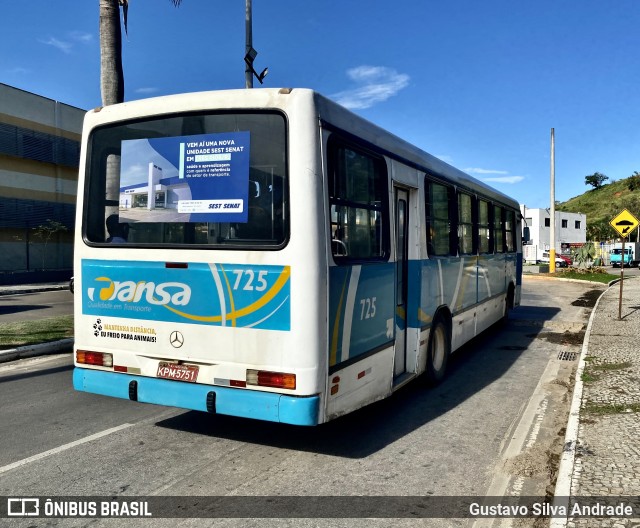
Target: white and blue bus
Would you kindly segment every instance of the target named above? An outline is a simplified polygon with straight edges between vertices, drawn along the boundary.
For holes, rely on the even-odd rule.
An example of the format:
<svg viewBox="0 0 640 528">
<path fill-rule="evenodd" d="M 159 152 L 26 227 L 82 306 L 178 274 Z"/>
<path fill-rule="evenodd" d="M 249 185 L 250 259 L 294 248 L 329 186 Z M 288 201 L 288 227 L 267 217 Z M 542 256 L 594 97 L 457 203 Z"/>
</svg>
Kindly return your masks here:
<svg viewBox="0 0 640 528">
<path fill-rule="evenodd" d="M 503 318 L 520 302 L 522 261 L 519 203 L 308 89 L 255 89 L 186 94 L 129 102 L 90 111 L 85 118 L 82 144 L 75 245 L 75 355 L 74 386 L 78 390 L 154 404 L 301 425 L 318 425 L 384 398 L 420 374 L 435 384 L 444 377 L 449 354 Z"/>
</svg>

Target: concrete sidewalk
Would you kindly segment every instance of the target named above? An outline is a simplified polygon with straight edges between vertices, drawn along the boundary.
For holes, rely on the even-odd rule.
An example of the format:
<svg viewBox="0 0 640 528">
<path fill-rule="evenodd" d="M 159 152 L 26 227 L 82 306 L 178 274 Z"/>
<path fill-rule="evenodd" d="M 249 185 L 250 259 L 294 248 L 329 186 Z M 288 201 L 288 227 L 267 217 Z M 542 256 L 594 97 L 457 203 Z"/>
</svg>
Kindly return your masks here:
<svg viewBox="0 0 640 528">
<path fill-rule="evenodd" d="M 66 339 L 34 345 L 25 346 L 4 350 L 0 350 L 0 363 L 11 361 L 18 359 L 54 353 L 72 349 L 74 340 L 70 338 Z M 0 296 L 49 291 L 64 290 L 69 288 L 69 282 L 58 282 L 56 283 L 30 284 L 20 285 L 0 285 Z"/>
<path fill-rule="evenodd" d="M 555 493 L 557 502 L 569 501 L 569 513 L 574 504 L 600 497 L 612 500 L 614 504 L 623 502 L 634 507 L 634 518 L 624 517 L 584 518 L 579 516 L 551 520 L 552 527 L 640 527 L 640 457 L 640 279 L 625 280 L 623 286 L 621 320 L 619 316 L 620 284 L 614 284 L 603 293 L 592 311 L 585 337 L 575 383 L 573 399 Z"/>
</svg>

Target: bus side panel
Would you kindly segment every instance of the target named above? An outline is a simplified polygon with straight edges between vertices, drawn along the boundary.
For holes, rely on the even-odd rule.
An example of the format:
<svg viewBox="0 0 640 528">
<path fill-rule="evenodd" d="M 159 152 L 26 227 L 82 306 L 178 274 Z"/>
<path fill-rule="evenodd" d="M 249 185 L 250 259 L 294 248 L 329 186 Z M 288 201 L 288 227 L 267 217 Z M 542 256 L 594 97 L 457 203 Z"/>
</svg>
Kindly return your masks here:
<svg viewBox="0 0 640 528">
<path fill-rule="evenodd" d="M 394 263 L 389 263 L 346 266 L 333 266 L 329 268 L 329 375 L 327 395 L 327 418 L 331 419 L 383 398 L 391 394 L 394 355 L 393 342 L 395 329 L 394 318 Z"/>
<path fill-rule="evenodd" d="M 347 266 L 334 266 L 329 268 L 329 368 L 333 369 L 339 364 L 380 348 L 394 339 L 394 266 L 390 263 Z"/>
<path fill-rule="evenodd" d="M 478 306 L 476 316 L 476 334 L 480 333 L 488 328 L 502 317 L 502 312 L 504 305 L 507 285 L 505 273 L 506 265 L 506 255 L 502 254 L 490 254 L 486 255 L 481 255 L 478 260 Z"/>
<path fill-rule="evenodd" d="M 394 348 L 391 346 L 383 350 L 365 358 L 353 364 L 348 364 L 343 368 L 332 372 L 329 376 L 326 416 L 328 420 L 333 419 L 391 395 L 392 391 L 392 382 L 394 355 Z"/>
<path fill-rule="evenodd" d="M 410 319 L 410 324 L 422 327 L 431 323 L 436 311 L 440 307 L 445 306 L 450 310 L 453 317 L 452 326 L 452 351 L 457 349 L 465 342 L 475 336 L 476 332 L 477 285 L 478 281 L 477 257 L 473 256 L 437 258 L 423 260 L 421 273 L 422 281 L 420 307 L 416 318 Z"/>
</svg>

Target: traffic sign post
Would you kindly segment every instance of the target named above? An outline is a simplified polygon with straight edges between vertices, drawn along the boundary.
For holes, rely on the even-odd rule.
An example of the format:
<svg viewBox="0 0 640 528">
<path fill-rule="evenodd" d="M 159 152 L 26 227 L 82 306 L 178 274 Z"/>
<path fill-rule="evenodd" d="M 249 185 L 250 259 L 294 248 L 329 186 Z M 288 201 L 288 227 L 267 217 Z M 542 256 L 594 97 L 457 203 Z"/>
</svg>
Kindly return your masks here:
<svg viewBox="0 0 640 528">
<path fill-rule="evenodd" d="M 626 238 L 640 223 L 638 219 L 626 209 L 625 209 L 610 221 L 610 225 L 619 233 L 621 237 Z"/>
<path fill-rule="evenodd" d="M 622 320 L 622 298 L 624 275 L 625 253 L 625 240 L 638 226 L 640 222 L 637 218 L 626 209 L 625 209 L 610 221 L 610 225 L 620 234 L 622 243 L 621 254 L 621 272 L 619 300 L 619 312 L 618 319 Z"/>
</svg>

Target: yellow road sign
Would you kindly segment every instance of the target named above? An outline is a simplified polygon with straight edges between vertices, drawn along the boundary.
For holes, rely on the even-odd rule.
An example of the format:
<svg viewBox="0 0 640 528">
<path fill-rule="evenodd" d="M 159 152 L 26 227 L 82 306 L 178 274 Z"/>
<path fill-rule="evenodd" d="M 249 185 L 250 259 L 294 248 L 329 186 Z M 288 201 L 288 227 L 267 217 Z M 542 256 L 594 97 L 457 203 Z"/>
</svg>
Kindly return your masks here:
<svg viewBox="0 0 640 528">
<path fill-rule="evenodd" d="M 623 237 L 627 237 L 640 223 L 638 219 L 626 209 L 625 209 L 610 221 L 610 225 Z"/>
</svg>

